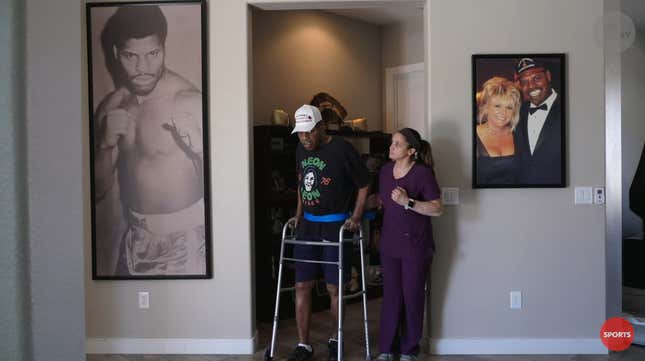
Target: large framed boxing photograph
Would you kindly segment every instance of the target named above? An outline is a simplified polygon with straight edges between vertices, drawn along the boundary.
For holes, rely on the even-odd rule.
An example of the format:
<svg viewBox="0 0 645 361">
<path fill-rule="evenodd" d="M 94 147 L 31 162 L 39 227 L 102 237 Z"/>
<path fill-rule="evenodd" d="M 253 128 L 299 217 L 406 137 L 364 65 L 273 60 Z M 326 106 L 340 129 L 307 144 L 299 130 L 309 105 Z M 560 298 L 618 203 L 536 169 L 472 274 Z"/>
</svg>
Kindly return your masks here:
<svg viewBox="0 0 645 361">
<path fill-rule="evenodd" d="M 472 165 L 472 188 L 553 188 L 566 186 L 566 110 L 565 54 L 477 54 L 472 56 L 472 132 L 473 136 Z"/>
<path fill-rule="evenodd" d="M 133 279 L 196 279 L 212 277 L 212 243 L 209 171 L 206 1 L 178 1 L 86 3 L 90 156 L 92 247 L 92 278 L 96 280 Z"/>
</svg>

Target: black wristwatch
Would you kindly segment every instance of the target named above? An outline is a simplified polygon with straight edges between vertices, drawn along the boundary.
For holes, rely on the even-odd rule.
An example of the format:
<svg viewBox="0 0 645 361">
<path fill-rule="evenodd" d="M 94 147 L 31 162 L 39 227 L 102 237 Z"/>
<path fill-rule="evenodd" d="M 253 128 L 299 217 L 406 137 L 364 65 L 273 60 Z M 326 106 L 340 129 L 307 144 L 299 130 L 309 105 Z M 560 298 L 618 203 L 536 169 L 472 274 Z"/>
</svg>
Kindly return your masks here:
<svg viewBox="0 0 645 361">
<path fill-rule="evenodd" d="M 405 210 L 412 209 L 414 207 L 415 201 L 414 199 L 410 198 L 409 199 L 407 203 L 404 207 Z"/>
</svg>

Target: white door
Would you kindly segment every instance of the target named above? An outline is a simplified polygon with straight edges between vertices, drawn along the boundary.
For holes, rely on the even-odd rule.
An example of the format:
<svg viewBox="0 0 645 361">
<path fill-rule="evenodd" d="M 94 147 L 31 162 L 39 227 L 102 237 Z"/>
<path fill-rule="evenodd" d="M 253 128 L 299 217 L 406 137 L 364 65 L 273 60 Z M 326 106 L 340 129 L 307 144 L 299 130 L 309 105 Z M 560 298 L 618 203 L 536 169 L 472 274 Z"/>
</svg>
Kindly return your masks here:
<svg viewBox="0 0 645 361">
<path fill-rule="evenodd" d="M 425 72 L 423 63 L 414 64 L 391 68 L 386 68 L 386 132 L 392 133 L 398 129 L 409 127 L 419 131 L 422 137 L 426 138 L 426 129 L 427 125 L 425 108 L 426 96 Z"/>
</svg>

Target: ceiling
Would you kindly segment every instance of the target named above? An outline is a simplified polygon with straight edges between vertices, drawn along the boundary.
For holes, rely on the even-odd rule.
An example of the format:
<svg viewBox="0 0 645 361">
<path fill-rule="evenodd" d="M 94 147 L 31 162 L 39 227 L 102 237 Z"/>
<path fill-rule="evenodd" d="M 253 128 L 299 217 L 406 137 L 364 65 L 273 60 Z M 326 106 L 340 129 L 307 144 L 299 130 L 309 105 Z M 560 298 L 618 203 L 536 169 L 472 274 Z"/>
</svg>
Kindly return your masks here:
<svg viewBox="0 0 645 361">
<path fill-rule="evenodd" d="M 263 10 L 320 10 L 379 26 L 408 21 L 411 18 L 423 16 L 425 0 L 416 0 L 394 1 L 383 0 L 377 2 L 366 0 L 361 2 L 327 1 L 307 2 L 255 3 L 253 6 Z M 355 6 L 360 6 L 360 8 L 355 8 Z"/>
<path fill-rule="evenodd" d="M 325 11 L 364 22 L 376 25 L 381 26 L 408 21 L 410 18 L 421 17 L 423 16 L 423 7 L 400 6 L 398 7 L 378 7 L 355 9 L 329 9 Z"/>
</svg>

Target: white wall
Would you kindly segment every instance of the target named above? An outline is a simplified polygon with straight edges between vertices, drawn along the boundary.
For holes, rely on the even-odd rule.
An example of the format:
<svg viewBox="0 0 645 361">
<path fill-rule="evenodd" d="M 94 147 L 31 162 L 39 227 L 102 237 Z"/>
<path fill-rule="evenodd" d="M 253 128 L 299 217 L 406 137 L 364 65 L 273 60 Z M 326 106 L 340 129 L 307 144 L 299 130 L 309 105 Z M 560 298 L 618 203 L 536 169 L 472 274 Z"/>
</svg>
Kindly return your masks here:
<svg viewBox="0 0 645 361">
<path fill-rule="evenodd" d="M 381 105 L 381 47 L 380 32 L 377 26 L 322 11 L 257 11 L 253 13 L 254 124 L 269 124 L 272 112 L 276 107 L 288 111 L 291 120 L 296 109 L 303 104 L 308 104 L 316 93 L 323 91 L 332 95 L 344 106 L 348 113 L 347 119 L 367 117 L 369 130 L 380 130 L 382 121 Z"/>
<path fill-rule="evenodd" d="M 252 309 L 250 193 L 249 110 L 247 75 L 247 7 L 244 1 L 236 0 L 209 1 L 208 14 L 209 21 L 210 101 L 211 183 L 213 239 L 213 280 L 103 281 L 92 281 L 90 263 L 89 178 L 85 183 L 85 251 L 86 267 L 85 276 L 88 349 L 93 352 L 122 350 L 133 353 L 142 352 L 247 353 L 252 351 L 255 326 Z M 150 291 L 150 310 L 138 310 L 137 291 Z M 87 153 L 87 124 L 85 121 L 82 133 L 78 135 L 84 144 L 76 150 Z M 88 173 L 87 156 L 83 168 L 77 167 L 76 171 Z M 83 102 L 87 102 L 86 85 L 82 84 Z M 87 106 L 84 106 L 83 120 L 88 119 Z M 83 41 L 74 46 L 85 46 Z"/>
<path fill-rule="evenodd" d="M 600 206 L 574 206 L 573 185 L 604 185 L 604 80 L 603 47 L 594 37 L 594 27 L 603 14 L 602 0 L 546 1 L 462 0 L 432 0 L 430 10 L 430 22 L 431 136 L 440 184 L 444 186 L 458 186 L 461 190 L 461 206 L 447 208 L 443 216 L 436 220 L 437 257 L 433 267 L 432 308 L 432 338 L 455 340 L 474 338 L 495 339 L 520 338 L 519 344 L 537 345 L 541 339 L 580 340 L 579 347 L 603 352 L 597 334 L 605 316 L 604 209 Z M 471 55 L 475 53 L 536 53 L 540 52 L 564 52 L 567 59 L 567 149 L 568 187 L 561 189 L 503 189 L 471 190 L 472 119 L 471 102 Z M 512 289 L 523 291 L 523 310 L 509 310 L 509 293 Z"/>
</svg>

